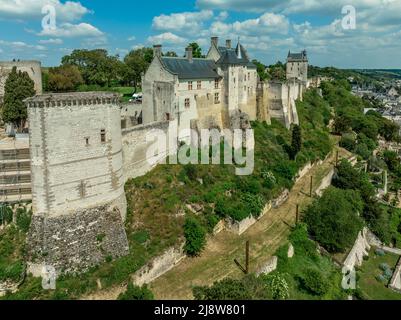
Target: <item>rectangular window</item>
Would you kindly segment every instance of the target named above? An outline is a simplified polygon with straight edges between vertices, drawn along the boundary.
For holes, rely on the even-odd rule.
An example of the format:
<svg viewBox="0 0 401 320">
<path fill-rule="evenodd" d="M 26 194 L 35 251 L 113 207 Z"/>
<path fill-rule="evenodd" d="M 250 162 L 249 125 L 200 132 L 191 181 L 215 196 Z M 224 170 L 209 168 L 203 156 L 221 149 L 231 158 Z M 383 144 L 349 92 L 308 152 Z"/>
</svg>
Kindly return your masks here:
<svg viewBox="0 0 401 320">
<path fill-rule="evenodd" d="M 106 130 L 102 129 L 101 132 L 101 143 L 105 143 L 106 141 Z"/>
<path fill-rule="evenodd" d="M 193 88 L 193 82 L 192 81 L 188 81 L 188 90 L 192 90 Z"/>
<path fill-rule="evenodd" d="M 166 113 L 166 120 L 169 121 L 171 120 L 170 113 Z"/>
<path fill-rule="evenodd" d="M 250 72 L 248 72 L 248 82 L 250 79 Z"/>
<path fill-rule="evenodd" d="M 187 98 L 185 100 L 185 108 L 190 108 L 190 100 L 191 99 Z"/>
<path fill-rule="evenodd" d="M 86 146 L 89 146 L 89 137 L 87 137 L 85 138 Z"/>
<path fill-rule="evenodd" d="M 202 82 L 201 81 L 197 81 L 197 88 L 198 90 L 202 89 Z"/>
<path fill-rule="evenodd" d="M 219 89 L 219 79 L 215 79 L 215 89 Z"/>
<path fill-rule="evenodd" d="M 220 93 L 215 93 L 214 98 L 214 102 L 215 104 L 219 104 L 220 103 L 219 94 Z"/>
</svg>

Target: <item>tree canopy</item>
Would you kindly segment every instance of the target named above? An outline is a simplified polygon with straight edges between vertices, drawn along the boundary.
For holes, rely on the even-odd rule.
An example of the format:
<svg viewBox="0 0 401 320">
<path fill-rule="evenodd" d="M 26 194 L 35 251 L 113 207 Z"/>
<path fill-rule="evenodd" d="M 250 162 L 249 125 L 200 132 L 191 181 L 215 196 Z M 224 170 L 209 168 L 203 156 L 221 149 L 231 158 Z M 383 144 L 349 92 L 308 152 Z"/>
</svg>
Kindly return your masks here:
<svg viewBox="0 0 401 320">
<path fill-rule="evenodd" d="M 5 88 L 4 101 L 2 111 L 2 118 L 4 122 L 9 123 L 13 123 L 18 129 L 20 131 L 24 128 L 27 117 L 27 109 L 23 101 L 27 98 L 31 97 L 35 95 L 34 82 L 29 76 L 26 72 L 17 71 L 17 67 L 13 67 L 11 72 L 8 77 L 5 84 Z"/>
</svg>

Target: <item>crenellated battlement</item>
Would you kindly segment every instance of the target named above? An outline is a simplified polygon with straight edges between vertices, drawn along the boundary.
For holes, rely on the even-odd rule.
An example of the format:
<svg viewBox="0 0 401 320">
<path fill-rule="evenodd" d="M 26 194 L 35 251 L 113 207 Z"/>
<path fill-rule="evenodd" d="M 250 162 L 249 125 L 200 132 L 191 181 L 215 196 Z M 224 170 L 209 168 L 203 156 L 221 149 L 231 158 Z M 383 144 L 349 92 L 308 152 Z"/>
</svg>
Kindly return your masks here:
<svg viewBox="0 0 401 320">
<path fill-rule="evenodd" d="M 38 108 L 63 107 L 78 106 L 101 105 L 119 105 L 121 96 L 117 93 L 103 92 L 85 92 L 81 93 L 68 93 L 52 94 L 38 95 L 34 97 L 29 98 L 24 101 L 29 108 Z"/>
</svg>

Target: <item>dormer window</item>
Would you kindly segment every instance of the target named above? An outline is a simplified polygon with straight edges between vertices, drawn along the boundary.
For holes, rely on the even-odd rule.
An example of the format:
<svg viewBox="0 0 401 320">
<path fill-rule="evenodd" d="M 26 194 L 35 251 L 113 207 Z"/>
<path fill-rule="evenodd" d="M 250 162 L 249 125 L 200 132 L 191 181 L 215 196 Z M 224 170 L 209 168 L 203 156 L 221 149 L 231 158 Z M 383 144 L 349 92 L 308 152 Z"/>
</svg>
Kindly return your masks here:
<svg viewBox="0 0 401 320">
<path fill-rule="evenodd" d="M 219 89 L 219 79 L 215 79 L 215 89 Z"/>
</svg>

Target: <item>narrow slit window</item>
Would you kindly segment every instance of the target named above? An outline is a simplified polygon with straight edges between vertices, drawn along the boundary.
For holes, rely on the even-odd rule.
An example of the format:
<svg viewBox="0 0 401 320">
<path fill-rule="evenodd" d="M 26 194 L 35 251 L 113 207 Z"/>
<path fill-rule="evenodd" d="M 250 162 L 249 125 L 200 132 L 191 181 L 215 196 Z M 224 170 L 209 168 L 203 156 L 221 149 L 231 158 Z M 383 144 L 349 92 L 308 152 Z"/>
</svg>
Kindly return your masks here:
<svg viewBox="0 0 401 320">
<path fill-rule="evenodd" d="M 102 129 L 101 132 L 101 143 L 105 143 L 106 141 L 106 130 Z"/>
</svg>

